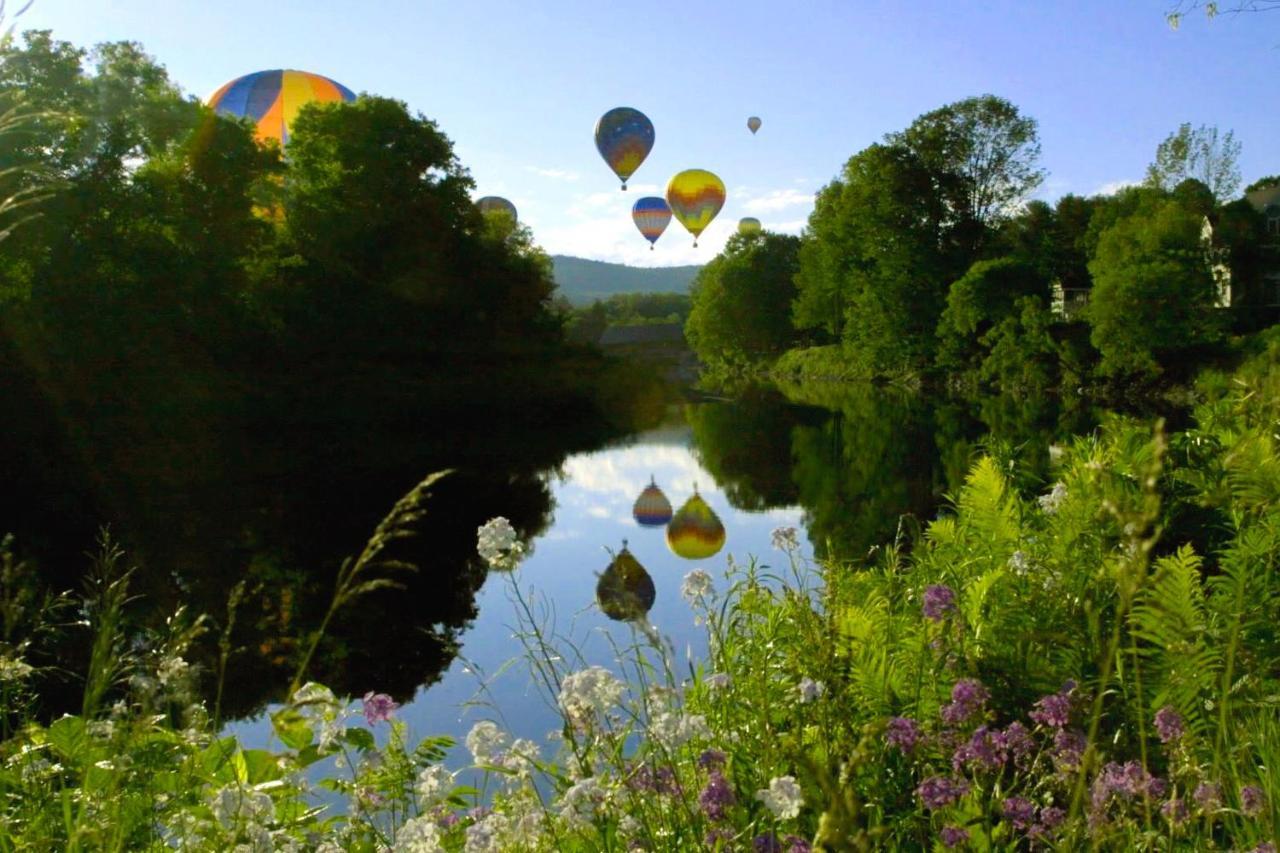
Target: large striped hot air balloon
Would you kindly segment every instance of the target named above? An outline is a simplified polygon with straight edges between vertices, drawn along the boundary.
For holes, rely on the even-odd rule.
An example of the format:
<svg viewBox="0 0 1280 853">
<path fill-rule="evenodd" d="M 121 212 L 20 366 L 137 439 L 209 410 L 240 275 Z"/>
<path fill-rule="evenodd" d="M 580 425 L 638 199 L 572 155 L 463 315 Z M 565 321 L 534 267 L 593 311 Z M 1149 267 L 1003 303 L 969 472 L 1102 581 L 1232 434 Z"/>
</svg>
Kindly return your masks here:
<svg viewBox="0 0 1280 853">
<path fill-rule="evenodd" d="M 716 216 L 725 203 L 726 193 L 724 184 L 715 174 L 703 169 L 689 169 L 676 174 L 667 184 L 666 199 L 673 214 L 694 237 L 694 246 L 697 247 L 697 238 Z"/>
<path fill-rule="evenodd" d="M 501 214 L 509 216 L 513 222 L 518 221 L 517 210 L 513 203 L 503 197 L 495 196 L 486 196 L 479 199 L 475 202 L 478 209 L 485 215 L 496 214 Z"/>
<path fill-rule="evenodd" d="M 595 130 L 595 144 L 601 156 L 622 182 L 621 190 L 626 190 L 626 183 L 647 157 L 654 143 L 655 133 L 653 124 L 641 111 L 628 107 L 618 107 L 608 111 L 598 120 Z"/>
<path fill-rule="evenodd" d="M 643 618 L 652 607 L 656 598 L 656 590 L 652 578 L 628 550 L 624 539 L 623 547 L 598 580 L 596 591 L 597 603 L 608 618 L 620 621 L 631 621 Z"/>
<path fill-rule="evenodd" d="M 643 526 L 661 526 L 667 524 L 671 519 L 673 514 L 671 504 L 651 476 L 651 482 L 642 492 L 635 502 L 633 508 L 633 516 L 637 523 Z"/>
<path fill-rule="evenodd" d="M 653 245 L 665 230 L 668 225 L 672 215 L 671 210 L 664 199 L 657 197 L 645 197 L 640 199 L 633 205 L 632 212 L 633 221 L 642 234 L 651 244 L 652 251 Z"/>
<path fill-rule="evenodd" d="M 220 88 L 209 98 L 208 105 L 219 113 L 236 117 L 247 117 L 256 121 L 256 135 L 262 142 L 272 138 L 282 145 L 288 144 L 291 125 L 301 107 L 308 102 L 353 102 L 356 98 L 355 93 L 329 78 L 305 71 L 276 69 L 256 72 L 234 79 Z"/>
<path fill-rule="evenodd" d="M 696 491 L 676 513 L 667 526 L 667 542 L 670 549 L 679 556 L 688 559 L 703 559 L 714 555 L 723 547 L 726 537 L 725 529 L 718 516 Z"/>
</svg>

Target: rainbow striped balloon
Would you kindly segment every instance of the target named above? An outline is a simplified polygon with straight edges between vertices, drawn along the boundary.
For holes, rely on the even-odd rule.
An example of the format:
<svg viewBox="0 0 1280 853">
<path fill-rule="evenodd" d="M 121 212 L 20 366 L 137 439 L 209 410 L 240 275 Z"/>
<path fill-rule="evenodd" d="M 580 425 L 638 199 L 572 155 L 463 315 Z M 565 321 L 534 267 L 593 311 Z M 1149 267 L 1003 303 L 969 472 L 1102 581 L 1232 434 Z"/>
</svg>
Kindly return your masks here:
<svg viewBox="0 0 1280 853">
<path fill-rule="evenodd" d="M 633 505 L 633 516 L 637 523 L 643 526 L 659 526 L 666 525 L 671 519 L 673 514 L 672 507 L 666 496 L 651 477 L 651 482 L 642 492 Z"/>
<path fill-rule="evenodd" d="M 291 125 L 301 107 L 310 101 L 333 102 L 342 101 L 351 102 L 356 99 L 355 93 L 329 78 L 305 71 L 276 69 L 256 72 L 234 79 L 223 86 L 209 98 L 208 105 L 219 113 L 235 117 L 249 117 L 257 123 L 256 135 L 262 142 L 272 138 L 282 145 L 288 144 Z"/>
<path fill-rule="evenodd" d="M 641 111 L 627 107 L 618 107 L 608 111 L 598 120 L 595 130 L 595 143 L 600 154 L 622 183 L 622 190 L 626 190 L 626 182 L 647 157 L 654 144 L 655 132 L 652 122 Z"/>
<path fill-rule="evenodd" d="M 651 251 L 656 241 L 666 229 L 672 216 L 671 210 L 665 200 L 659 197 L 645 197 L 640 199 L 632 207 L 632 219 L 641 233 L 651 244 Z"/>
<path fill-rule="evenodd" d="M 673 176 L 667 185 L 666 199 L 674 215 L 695 238 L 693 246 L 697 247 L 697 238 L 715 217 L 724 205 L 726 198 L 725 186 L 718 176 L 704 169 L 688 169 Z"/>
</svg>

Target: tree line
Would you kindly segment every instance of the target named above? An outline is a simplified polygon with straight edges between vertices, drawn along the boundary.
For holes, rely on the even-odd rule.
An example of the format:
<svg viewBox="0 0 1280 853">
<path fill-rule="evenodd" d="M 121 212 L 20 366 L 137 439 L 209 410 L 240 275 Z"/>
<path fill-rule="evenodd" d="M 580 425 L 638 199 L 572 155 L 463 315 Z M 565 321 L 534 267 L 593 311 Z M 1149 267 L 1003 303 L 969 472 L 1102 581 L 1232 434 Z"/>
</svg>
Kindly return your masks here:
<svg viewBox="0 0 1280 853">
<path fill-rule="evenodd" d="M 932 377 L 943 383 L 1011 388 L 1177 379 L 1222 348 L 1228 332 L 1267 316 L 1266 271 L 1279 268 L 1263 215 L 1239 197 L 1238 142 L 1214 128 L 1183 125 L 1160 144 L 1144 182 L 1109 195 L 1065 195 L 1054 203 L 1027 199 L 1043 181 L 1036 122 L 1004 99 L 987 94 L 940 107 L 851 157 L 836 178 L 818 192 L 807 227 L 800 237 L 775 234 L 736 235 L 696 279 L 686 336 L 704 362 L 723 369 L 773 368 L 789 374 Z M 1248 187 L 1248 192 L 1280 182 L 1271 176 Z M 1218 310 L 1230 284 L 1233 310 Z M 1073 297 L 1087 303 L 1073 314 Z"/>
</svg>

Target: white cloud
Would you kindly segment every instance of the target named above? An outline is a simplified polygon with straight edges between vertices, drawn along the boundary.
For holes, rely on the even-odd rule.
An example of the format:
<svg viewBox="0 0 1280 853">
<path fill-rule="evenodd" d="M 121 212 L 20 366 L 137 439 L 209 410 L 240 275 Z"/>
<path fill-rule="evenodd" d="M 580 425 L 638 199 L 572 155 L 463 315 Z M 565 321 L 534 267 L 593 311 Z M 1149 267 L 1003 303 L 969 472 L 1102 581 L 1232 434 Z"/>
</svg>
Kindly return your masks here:
<svg viewBox="0 0 1280 853">
<path fill-rule="evenodd" d="M 1122 179 L 1103 184 L 1093 191 L 1093 195 L 1112 195 L 1127 187 L 1137 186 L 1140 182 L 1134 180 Z"/>
<path fill-rule="evenodd" d="M 579 173 L 566 170 L 551 168 L 542 168 L 529 166 L 525 169 L 532 173 L 545 177 L 557 180 L 570 181 L 577 181 L 580 177 Z"/>
<path fill-rule="evenodd" d="M 814 194 L 789 188 L 771 191 L 759 197 L 751 198 L 744 203 L 744 207 L 749 211 L 759 213 L 775 211 L 798 206 L 812 206 L 814 202 Z"/>
<path fill-rule="evenodd" d="M 726 218 L 723 214 L 708 227 L 698 239 L 698 247 L 694 249 L 692 237 L 674 218 L 651 252 L 649 245 L 636 228 L 630 216 L 630 207 L 628 203 L 611 210 L 583 211 L 579 220 L 538 230 L 535 234 L 536 241 L 548 252 L 639 266 L 669 266 L 707 263 L 719 253 L 730 235 L 736 231 L 737 221 Z"/>
<path fill-rule="evenodd" d="M 769 231 L 780 233 L 799 235 L 808 224 L 807 220 L 800 219 L 781 222 L 772 222 L 764 224 L 764 228 Z"/>
</svg>

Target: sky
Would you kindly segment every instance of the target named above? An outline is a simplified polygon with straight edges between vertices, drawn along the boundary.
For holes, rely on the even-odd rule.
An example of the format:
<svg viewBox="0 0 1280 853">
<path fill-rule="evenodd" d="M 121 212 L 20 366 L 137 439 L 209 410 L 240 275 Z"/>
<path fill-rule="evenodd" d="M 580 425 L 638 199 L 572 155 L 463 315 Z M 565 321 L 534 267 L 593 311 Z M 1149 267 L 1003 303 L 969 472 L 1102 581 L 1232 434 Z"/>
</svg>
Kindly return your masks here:
<svg viewBox="0 0 1280 853">
<path fill-rule="evenodd" d="M 1185 121 L 1235 132 L 1244 182 L 1280 172 L 1280 110 L 1276 109 L 1280 61 L 1280 11 L 1225 15 L 1211 21 L 1192 13 L 1175 32 L 1164 20 L 1174 0 L 915 0 L 846 0 L 643 2 L 483 0 L 36 0 L 17 27 L 46 29 L 82 47 L 113 40 L 137 40 L 187 93 L 204 98 L 233 77 L 263 69 L 293 68 L 321 73 L 356 91 L 397 98 L 441 127 L 476 183 L 475 194 L 510 198 L 542 247 L 551 253 L 648 266 L 704 263 L 715 256 L 742 216 L 755 216 L 770 230 L 801 233 L 819 189 L 835 177 L 848 158 L 924 113 L 966 97 L 990 93 L 1004 97 L 1038 122 L 1046 180 L 1036 195 L 1051 202 L 1066 193 L 1091 194 L 1140 180 L 1160 141 Z M 692 239 L 674 219 L 652 252 L 629 218 L 632 202 L 645 195 L 663 195 L 670 176 L 685 168 L 709 168 L 728 187 L 726 206 L 693 248 Z M 619 105 L 646 112 L 657 129 L 653 151 L 623 191 L 593 146 L 598 116 Z M 750 114 L 764 121 L 754 137 L 745 126 Z"/>
</svg>

